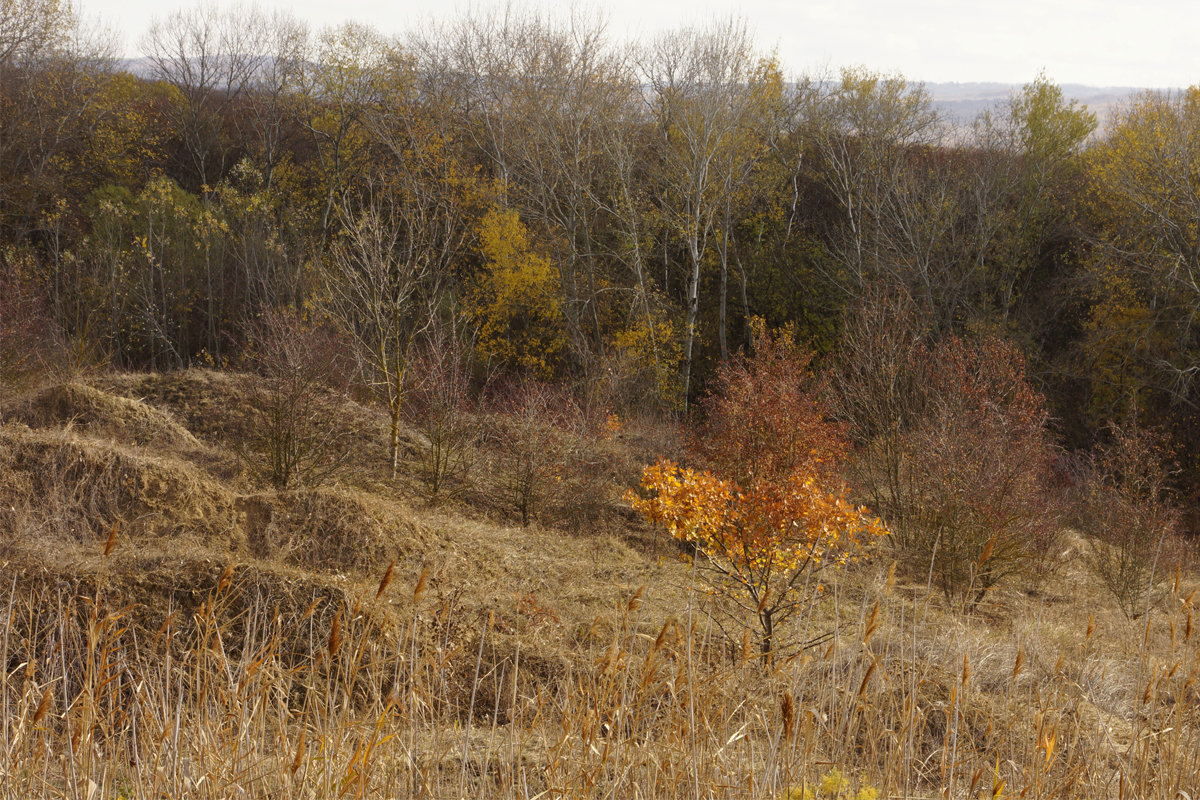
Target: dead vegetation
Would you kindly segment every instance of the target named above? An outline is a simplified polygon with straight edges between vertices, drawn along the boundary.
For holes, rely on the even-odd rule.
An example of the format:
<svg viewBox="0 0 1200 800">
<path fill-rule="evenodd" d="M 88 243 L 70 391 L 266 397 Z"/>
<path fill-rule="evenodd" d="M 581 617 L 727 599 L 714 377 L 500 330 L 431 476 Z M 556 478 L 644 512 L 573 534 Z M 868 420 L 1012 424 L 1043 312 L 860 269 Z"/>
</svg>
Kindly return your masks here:
<svg viewBox="0 0 1200 800">
<path fill-rule="evenodd" d="M 946 612 L 936 591 L 910 599 L 880 570 L 835 587 L 839 633 L 823 647 L 782 661 L 765 675 L 751 648 L 732 647 L 699 613 L 665 616 L 657 588 L 627 588 L 592 603 L 598 617 L 585 626 L 531 594 L 483 607 L 472 605 L 480 590 L 386 570 L 378 582 L 315 581 L 287 569 L 145 560 L 135 572 L 119 567 L 120 539 L 107 558 L 96 553 L 86 570 L 54 576 L 6 565 L 0 657 L 6 665 L 0 740 L 8 797 L 337 797 L 516 797 L 557 796 L 782 798 L 815 786 L 835 769 L 889 797 L 1174 797 L 1194 785 L 1200 750 L 1195 716 L 1200 650 L 1190 625 L 1195 594 L 1180 584 L 1172 607 L 1143 630 L 1122 627 L 1114 615 L 1075 629 L 1052 603 L 1009 597 L 1013 623 L 1001 626 Z"/>
<path fill-rule="evenodd" d="M 111 394 L 82 383 L 72 382 L 47 387 L 16 407 L 7 417 L 35 428 L 61 427 L 79 430 L 94 438 L 110 438 L 123 444 L 160 447 L 170 449 L 188 449 L 200 447 L 198 440 L 166 411 L 132 399 Z"/>
<path fill-rule="evenodd" d="M 1086 573 L 1086 547 L 1073 533 L 1063 571 L 1037 592 L 999 588 L 969 614 L 951 608 L 936 586 L 900 581 L 884 562 L 863 564 L 837 577 L 795 623 L 822 638 L 821 645 L 777 659 L 766 672 L 753 647 L 715 627 L 705 609 L 711 602 L 674 551 L 633 529 L 603 498 L 595 500 L 604 523 L 583 525 L 553 505 L 528 524 L 488 501 L 485 468 L 467 490 L 429 506 L 416 468 L 421 439 L 412 435 L 412 483 L 386 481 L 387 449 L 367 445 L 371 435 L 386 443 L 386 420 L 351 402 L 341 423 L 362 441 L 343 482 L 281 491 L 258 485 L 228 453 L 251 377 L 202 372 L 163 376 L 112 376 L 94 387 L 51 387 L 6 409 L 0 431 L 0 611 L 0 797 L 182 798 L 469 797 L 773 798 L 848 797 L 875 786 L 883 797 L 1174 797 L 1195 791 L 1200 766 L 1200 650 L 1195 582 L 1178 575 L 1148 614 L 1130 622 Z M 641 459 L 630 452 L 643 434 L 627 427 L 597 436 L 597 485 L 611 484 Z"/>
<path fill-rule="evenodd" d="M 68 430 L 36 430 L 10 423 L 0 428 L 0 501 L 12 518 L 8 524 L 25 529 L 28 540 L 85 540 L 103 534 L 117 521 L 136 534 L 158 538 L 184 533 L 208 540 L 236 538 L 238 529 L 233 496 L 229 489 L 190 463 L 170 457 L 161 457 L 119 444 L 88 438 Z M 10 542 L 22 540 L 22 536 L 10 537 Z"/>
</svg>

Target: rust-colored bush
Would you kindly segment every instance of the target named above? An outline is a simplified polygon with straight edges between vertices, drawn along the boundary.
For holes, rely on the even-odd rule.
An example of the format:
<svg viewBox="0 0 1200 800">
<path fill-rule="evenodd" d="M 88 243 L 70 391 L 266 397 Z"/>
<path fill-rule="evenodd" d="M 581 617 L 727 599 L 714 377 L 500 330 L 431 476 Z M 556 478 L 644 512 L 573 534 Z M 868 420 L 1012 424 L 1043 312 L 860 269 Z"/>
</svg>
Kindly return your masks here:
<svg viewBox="0 0 1200 800">
<path fill-rule="evenodd" d="M 1061 526 L 1060 505 L 1052 479 L 1057 453 L 1049 438 L 1044 400 L 1026 379 L 1024 358 L 1015 345 L 992 337 L 971 341 L 950 335 L 936 342 L 921 324 L 912 301 L 904 292 L 878 289 L 846 315 L 842 351 L 830 373 L 830 401 L 838 417 L 846 421 L 854 444 L 850 475 L 892 529 L 895 553 L 913 575 L 930 576 L 951 600 L 972 606 L 1001 581 L 1016 574 L 1037 579 L 1050 568 Z"/>
</svg>

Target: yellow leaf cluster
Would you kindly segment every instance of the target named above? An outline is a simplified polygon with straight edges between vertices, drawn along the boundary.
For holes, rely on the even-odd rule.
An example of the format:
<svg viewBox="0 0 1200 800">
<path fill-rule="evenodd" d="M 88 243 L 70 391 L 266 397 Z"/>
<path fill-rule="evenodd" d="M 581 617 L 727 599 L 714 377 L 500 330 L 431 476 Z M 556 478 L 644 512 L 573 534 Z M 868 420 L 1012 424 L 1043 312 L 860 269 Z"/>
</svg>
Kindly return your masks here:
<svg viewBox="0 0 1200 800">
<path fill-rule="evenodd" d="M 730 582 L 760 596 L 778 588 L 794 586 L 799 573 L 854 561 L 872 540 L 888 533 L 881 522 L 847 500 L 844 492 L 823 487 L 816 472 L 809 469 L 800 470 L 781 481 L 752 481 L 745 489 L 710 472 L 687 468 L 665 460 L 644 468 L 641 483 L 642 493 L 629 492 L 625 499 L 648 520 L 665 528 L 674 538 L 695 544 Z"/>
<path fill-rule="evenodd" d="M 614 350 L 623 358 L 629 372 L 639 375 L 647 382 L 655 395 L 660 398 L 673 401 L 679 397 L 679 377 L 682 349 L 679 335 L 671 321 L 662 315 L 648 319 L 637 319 L 628 327 L 618 332 L 613 339 Z"/>
<path fill-rule="evenodd" d="M 512 366 L 543 379 L 551 377 L 567 348 L 567 342 L 561 307 L 559 277 L 548 258 L 537 253 L 530 244 L 528 233 L 515 210 L 496 207 L 485 214 L 479 226 L 480 250 L 486 262 L 486 268 L 478 284 L 468 298 L 468 311 L 479 326 L 478 350 L 484 358 Z"/>
</svg>

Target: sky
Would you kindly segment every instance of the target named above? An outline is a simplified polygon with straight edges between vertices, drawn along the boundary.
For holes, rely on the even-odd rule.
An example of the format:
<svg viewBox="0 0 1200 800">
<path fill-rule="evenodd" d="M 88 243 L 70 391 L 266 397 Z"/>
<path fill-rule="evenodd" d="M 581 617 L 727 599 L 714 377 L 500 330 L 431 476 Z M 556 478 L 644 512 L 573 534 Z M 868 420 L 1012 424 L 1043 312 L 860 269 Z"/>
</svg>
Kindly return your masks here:
<svg viewBox="0 0 1200 800">
<path fill-rule="evenodd" d="M 603 9 L 613 38 L 646 40 L 657 32 L 733 15 L 745 20 L 764 51 L 775 49 L 784 65 L 795 73 L 819 73 L 847 66 L 861 66 L 926 82 L 973 82 L 1026 83 L 1042 72 L 1055 82 L 1118 87 L 1176 88 L 1200 84 L 1200 2 L 1193 0 L 1017 0 L 984 3 L 972 0 L 749 0 L 720 3 L 707 0 L 610 0 L 576 5 L 585 9 Z M 266 9 L 285 8 L 317 29 L 351 20 L 372 25 L 385 34 L 400 34 L 436 21 L 505 7 L 503 0 L 293 0 L 261 0 L 253 5 Z M 126 57 L 138 56 L 138 40 L 152 18 L 195 5 L 198 0 L 76 0 L 81 16 L 114 29 Z M 565 16 L 570 5 L 541 2 L 514 2 L 515 7 L 545 10 Z"/>
</svg>

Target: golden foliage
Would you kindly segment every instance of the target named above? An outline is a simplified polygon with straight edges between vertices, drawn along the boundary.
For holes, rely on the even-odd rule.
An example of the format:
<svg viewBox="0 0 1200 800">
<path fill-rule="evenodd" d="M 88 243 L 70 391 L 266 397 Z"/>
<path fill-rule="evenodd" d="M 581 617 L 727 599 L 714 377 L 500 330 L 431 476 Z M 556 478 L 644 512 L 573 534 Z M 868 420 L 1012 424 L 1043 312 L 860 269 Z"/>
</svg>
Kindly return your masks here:
<svg viewBox="0 0 1200 800">
<path fill-rule="evenodd" d="M 790 328 L 772 334 L 761 320 L 753 321 L 755 356 L 739 357 L 722 366 L 714 383 L 715 391 L 702 403 L 709 416 L 703 438 L 692 448 L 721 473 L 680 466 L 666 459 L 643 469 L 640 493 L 628 492 L 625 499 L 651 522 L 665 528 L 675 539 L 692 544 L 706 557 L 705 565 L 718 576 L 714 589 L 757 617 L 761 630 L 761 648 L 768 656 L 775 647 L 776 626 L 794 613 L 804 599 L 821 590 L 816 573 L 857 560 L 875 539 L 888 533 L 883 523 L 849 501 L 845 486 L 837 484 L 830 471 L 845 448 L 839 428 L 825 420 L 823 406 L 814 393 L 801 388 L 811 356 L 794 344 Z"/>
<path fill-rule="evenodd" d="M 484 215 L 479 226 L 479 246 L 486 263 L 482 274 L 467 300 L 467 311 L 479 326 L 478 350 L 483 358 L 525 371 L 544 379 L 554 375 L 567 347 L 558 274 L 546 257 L 536 252 L 529 240 L 528 232 L 515 210 L 495 207 Z"/>
<path fill-rule="evenodd" d="M 617 332 L 613 339 L 613 346 L 619 356 L 623 371 L 634 375 L 645 384 L 648 395 L 665 402 L 668 406 L 677 405 L 680 399 L 679 371 L 683 353 L 679 333 L 674 324 L 661 313 L 656 313 L 648 319 L 636 319 L 627 327 Z"/>
<path fill-rule="evenodd" d="M 857 559 L 871 540 L 887 533 L 881 522 L 847 500 L 844 489 L 833 490 L 822 487 L 815 472 L 803 468 L 782 481 L 755 481 L 744 489 L 707 471 L 690 469 L 665 460 L 645 468 L 640 485 L 645 494 L 628 493 L 627 500 L 650 521 L 667 529 L 674 538 L 696 544 L 730 583 L 750 593 L 757 600 L 768 594 L 772 586 L 794 586 L 800 574 L 828 565 L 839 566 Z"/>
</svg>

